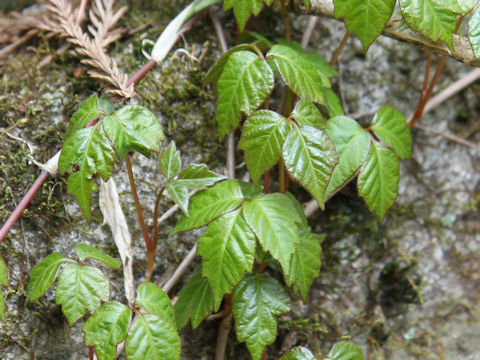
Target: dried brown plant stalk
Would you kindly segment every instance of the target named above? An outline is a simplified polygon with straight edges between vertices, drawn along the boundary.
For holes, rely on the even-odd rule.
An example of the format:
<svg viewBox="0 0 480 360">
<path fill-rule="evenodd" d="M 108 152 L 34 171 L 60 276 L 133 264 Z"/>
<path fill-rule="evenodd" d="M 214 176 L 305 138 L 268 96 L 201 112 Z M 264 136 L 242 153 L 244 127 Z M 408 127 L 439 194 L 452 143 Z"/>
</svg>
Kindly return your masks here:
<svg viewBox="0 0 480 360">
<path fill-rule="evenodd" d="M 54 33 L 66 38 L 69 42 L 75 46 L 75 52 L 85 58 L 80 61 L 91 68 L 88 73 L 91 77 L 100 81 L 104 84 L 106 92 L 117 97 L 127 99 L 131 97 L 134 92 L 133 85 L 128 85 L 128 76 L 120 71 L 114 59 L 105 54 L 104 48 L 113 41 L 119 38 L 121 31 L 113 29 L 114 26 L 126 9 L 122 8 L 116 12 L 112 12 L 114 0 L 96 0 L 90 11 L 90 19 L 93 25 L 89 26 L 89 32 L 92 34 L 93 38 L 83 31 L 78 22 L 82 15 L 78 10 L 73 9 L 71 5 L 64 0 L 49 0 L 48 10 L 52 14 L 49 22 L 44 25 L 46 29 L 51 28 L 55 31 L 55 27 L 59 30 Z M 85 1 L 82 1 L 79 8 L 81 8 Z"/>
</svg>

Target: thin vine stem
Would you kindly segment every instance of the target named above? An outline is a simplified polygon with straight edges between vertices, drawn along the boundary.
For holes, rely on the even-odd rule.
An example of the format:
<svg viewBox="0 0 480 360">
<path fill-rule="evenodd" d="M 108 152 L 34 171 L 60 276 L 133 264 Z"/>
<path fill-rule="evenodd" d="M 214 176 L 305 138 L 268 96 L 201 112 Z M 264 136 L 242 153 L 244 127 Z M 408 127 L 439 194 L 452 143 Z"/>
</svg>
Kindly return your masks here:
<svg viewBox="0 0 480 360">
<path fill-rule="evenodd" d="M 162 196 L 165 189 L 165 186 L 161 186 L 163 187 L 158 191 L 155 203 L 153 215 L 153 227 L 151 240 L 153 244 L 154 249 L 156 249 L 157 245 L 158 237 L 158 213 L 160 200 Z"/>
<path fill-rule="evenodd" d="M 347 31 L 339 44 L 332 57 L 329 63 L 330 65 L 334 65 L 337 61 L 347 42 L 351 35 L 352 34 Z"/>
</svg>

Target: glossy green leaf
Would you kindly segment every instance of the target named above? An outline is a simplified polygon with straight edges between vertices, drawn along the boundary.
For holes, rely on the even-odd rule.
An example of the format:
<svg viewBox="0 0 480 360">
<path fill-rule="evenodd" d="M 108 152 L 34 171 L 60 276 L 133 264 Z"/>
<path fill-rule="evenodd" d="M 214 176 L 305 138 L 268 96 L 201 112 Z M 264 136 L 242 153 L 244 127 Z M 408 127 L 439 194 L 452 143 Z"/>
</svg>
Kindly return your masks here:
<svg viewBox="0 0 480 360">
<path fill-rule="evenodd" d="M 9 285 L 9 280 L 7 266 L 2 256 L 0 256 L 0 285 L 7 286 Z"/>
<path fill-rule="evenodd" d="M 110 256 L 100 251 L 94 247 L 84 244 L 79 244 L 75 246 L 75 251 L 80 260 L 83 261 L 87 259 L 91 259 L 99 262 L 107 266 L 114 268 L 119 268 L 123 265 L 121 261 Z"/>
<path fill-rule="evenodd" d="M 378 111 L 373 120 L 371 125 L 371 129 L 379 139 L 391 147 L 394 151 L 401 159 L 405 159 L 411 157 L 411 152 L 412 142 L 411 135 L 406 118 L 396 109 L 390 106 L 384 106 Z"/>
<path fill-rule="evenodd" d="M 328 77 L 335 77 L 339 75 L 337 71 L 330 65 L 328 61 L 325 60 L 323 56 L 318 53 L 312 52 L 308 53 L 305 53 L 304 57 L 309 61 L 316 67 L 319 72 Z"/>
<path fill-rule="evenodd" d="M 468 14 L 474 7 L 478 0 L 457 0 L 457 3 L 460 11 L 460 15 L 464 16 Z"/>
<path fill-rule="evenodd" d="M 87 219 L 90 219 L 91 193 L 97 190 L 96 184 L 92 179 L 93 175 L 98 173 L 107 182 L 113 170 L 114 158 L 114 152 L 110 146 L 107 138 L 97 130 L 97 125 L 76 131 L 65 143 L 62 149 L 59 161 L 59 169 L 61 173 L 72 172 L 74 164 L 79 167 L 78 171 L 69 176 L 67 188 L 68 193 L 75 195 Z"/>
<path fill-rule="evenodd" d="M 85 333 L 85 344 L 88 346 L 95 346 L 95 350 L 98 360 L 112 360 L 116 359 L 117 349 L 116 345 L 125 340 L 130 322 L 132 312 L 130 308 L 122 304 L 115 302 L 106 302 L 93 313 L 84 325 L 83 330 Z"/>
<path fill-rule="evenodd" d="M 183 328 L 191 318 L 192 327 L 195 329 L 213 310 L 214 303 L 212 290 L 208 280 L 201 275 L 202 271 L 200 266 L 187 284 L 183 287 L 178 296 L 178 299 L 174 307 L 177 329 Z"/>
<path fill-rule="evenodd" d="M 264 274 L 247 274 L 237 287 L 233 295 L 232 308 L 235 321 L 235 326 L 238 340 L 246 343 L 249 350 L 252 356 L 253 360 L 259 360 L 265 347 L 270 344 L 275 340 L 277 332 L 277 327 L 276 316 L 280 315 L 289 311 L 290 307 L 288 295 L 277 280 Z"/>
<path fill-rule="evenodd" d="M 315 357 L 310 350 L 304 347 L 295 347 L 295 348 L 291 350 L 285 354 L 279 359 L 281 360 L 315 360 Z"/>
<path fill-rule="evenodd" d="M 413 30 L 421 32 L 435 41 L 441 39 L 453 50 L 453 34 L 456 28 L 457 14 L 452 10 L 458 8 L 457 0 L 400 0 L 401 10 L 406 22 Z"/>
<path fill-rule="evenodd" d="M 115 108 L 113 104 L 110 100 L 108 96 L 104 93 L 103 93 L 100 98 L 99 101 L 99 107 L 108 115 L 114 112 L 115 110 Z"/>
<path fill-rule="evenodd" d="M 331 89 L 327 88 L 323 88 L 322 90 L 324 94 L 325 98 L 325 105 L 331 117 L 337 116 L 344 115 L 344 113 L 340 100 L 336 94 Z"/>
<path fill-rule="evenodd" d="M 469 22 L 468 27 L 468 33 L 469 41 L 472 47 L 475 57 L 480 58 L 480 9 L 477 9 L 472 16 Z"/>
<path fill-rule="evenodd" d="M 186 186 L 176 181 L 165 184 L 165 187 L 175 203 L 179 206 L 183 213 L 187 216 L 189 216 L 188 208 L 189 198 L 188 190 Z"/>
<path fill-rule="evenodd" d="M 290 273 L 290 268 L 291 258 L 299 241 L 297 227 L 296 223 L 301 223 L 301 219 L 291 201 L 285 194 L 278 193 L 266 194 L 244 203 L 243 210 L 246 221 L 257 237 L 264 250 L 268 251 L 272 256 L 280 262 L 285 274 Z"/>
<path fill-rule="evenodd" d="M 232 54 L 229 58 L 222 74 L 219 79 L 217 87 L 218 91 L 218 102 L 215 117 L 218 123 L 219 139 L 223 138 L 233 127 L 237 127 L 240 122 L 242 112 L 248 116 L 256 110 L 263 102 L 273 89 L 274 80 L 272 71 L 265 60 L 260 59 L 257 54 L 247 51 L 240 51 Z"/>
<path fill-rule="evenodd" d="M 242 44 L 235 46 L 231 48 L 220 56 L 220 57 L 210 69 L 205 76 L 205 77 L 201 85 L 205 86 L 211 83 L 216 84 L 222 73 L 227 62 L 229 57 L 234 53 L 240 51 L 249 51 L 256 54 L 256 49 L 267 49 L 270 47 L 269 42 L 266 38 L 260 38 L 252 44 Z M 262 36 L 258 34 L 260 37 Z"/>
<path fill-rule="evenodd" d="M 108 280 L 101 271 L 93 267 L 75 264 L 70 264 L 65 267 L 61 273 L 57 284 L 56 295 L 56 304 L 62 306 L 62 310 L 68 321 L 71 326 L 88 311 L 92 313 L 99 307 L 102 301 L 108 301 L 110 290 L 110 284 Z"/>
<path fill-rule="evenodd" d="M 77 131 L 85 127 L 87 123 L 103 114 L 103 111 L 99 108 L 98 99 L 98 95 L 94 94 L 80 104 L 78 108 L 74 113 L 70 119 L 68 127 L 66 132 L 65 139 L 67 139 L 71 136 Z"/>
<path fill-rule="evenodd" d="M 339 159 L 339 163 L 335 168 L 330 179 L 325 196 L 327 197 L 347 182 L 352 177 L 353 177 L 367 156 L 370 146 L 370 137 L 366 129 L 364 129 L 354 120 L 345 116 L 337 116 L 327 121 L 326 127 L 325 131 L 334 143 Z"/>
<path fill-rule="evenodd" d="M 263 191 L 263 187 L 259 185 L 255 185 L 249 182 L 239 181 L 239 183 L 243 196 L 245 200 L 250 200 L 255 198 L 264 194 Z"/>
<path fill-rule="evenodd" d="M 197 254 L 203 257 L 202 274 L 207 277 L 210 283 L 214 299 L 214 311 L 217 311 L 222 301 L 224 294 L 231 293 L 232 289 L 243 277 L 246 271 L 251 271 L 253 264 L 255 252 L 256 239 L 254 234 L 248 226 L 244 218 L 240 209 L 221 216 L 212 222 L 199 240 Z"/>
<path fill-rule="evenodd" d="M 308 125 L 320 129 L 325 129 L 325 122 L 322 115 L 318 109 L 315 104 L 306 99 L 300 99 L 296 104 L 290 116 L 294 118 L 298 123 L 304 125 Z"/>
<path fill-rule="evenodd" d="M 297 223 L 299 229 L 310 231 L 310 227 L 308 223 L 308 221 L 305 215 L 304 209 L 302 205 L 292 193 L 288 192 L 286 194 L 295 209 L 297 214 L 301 221 Z"/>
<path fill-rule="evenodd" d="M 226 179 L 226 176 L 215 173 L 209 170 L 207 166 L 203 164 L 191 164 L 181 171 L 176 181 L 191 190 L 196 189 L 202 189 L 206 187 L 210 186 L 222 180 Z"/>
<path fill-rule="evenodd" d="M 176 148 L 175 142 L 172 141 L 166 150 L 162 152 L 159 158 L 159 163 L 160 169 L 165 177 L 169 180 L 177 175 L 181 167 L 181 163 L 180 152 Z"/>
<path fill-rule="evenodd" d="M 4 321 L 6 320 L 5 313 L 5 298 L 0 288 L 0 318 L 3 322 Z"/>
<path fill-rule="evenodd" d="M 245 150 L 245 161 L 254 183 L 258 183 L 259 178 L 267 171 L 278 162 L 281 156 L 283 144 L 291 128 L 291 126 L 286 118 L 270 110 L 259 110 L 250 116 L 245 123 L 242 132 L 242 136 L 238 146 L 241 149 Z"/>
<path fill-rule="evenodd" d="M 327 76 L 322 76 L 315 66 L 296 51 L 289 47 L 284 45 L 274 45 L 268 53 L 267 57 L 272 58 L 281 75 L 285 82 L 292 90 L 295 94 L 302 98 L 306 98 L 314 102 L 325 104 L 324 86 L 329 84 Z"/>
<path fill-rule="evenodd" d="M 136 304 L 144 309 L 147 313 L 151 314 L 156 315 L 161 318 L 169 321 L 175 326 L 175 316 L 172 304 L 170 299 L 166 293 L 160 288 L 156 285 L 150 282 L 144 282 L 139 286 L 136 300 Z"/>
<path fill-rule="evenodd" d="M 177 223 L 171 234 L 183 231 L 201 227 L 205 225 L 219 216 L 235 208 L 243 202 L 243 195 L 239 183 L 233 180 L 229 180 L 218 183 L 207 189 L 192 196 L 189 208 L 190 215 L 188 217 L 184 215 Z"/>
<path fill-rule="evenodd" d="M 160 124 L 155 115 L 149 110 L 143 107 L 135 105 L 128 105 L 105 117 L 103 121 L 103 129 L 114 145 L 119 159 L 123 159 L 128 152 L 137 151 L 147 157 L 149 157 L 151 151 L 160 151 L 159 143 L 164 137 Z"/>
<path fill-rule="evenodd" d="M 305 303 L 307 300 L 308 292 L 313 282 L 320 274 L 321 260 L 321 243 L 325 237 L 301 230 L 299 232 L 299 243 L 295 249 L 295 252 L 291 261 L 290 273 L 285 276 L 285 280 L 288 285 L 292 287 L 294 291 L 300 293 Z"/>
<path fill-rule="evenodd" d="M 160 359 L 165 360 L 180 360 L 180 338 L 174 327 L 169 321 L 152 314 L 146 315 L 138 313 L 137 318 L 129 330 L 125 345 L 126 358 L 130 360 Z"/>
<path fill-rule="evenodd" d="M 238 24 L 240 31 L 244 30 L 246 23 L 248 19 L 252 14 L 258 16 L 263 7 L 263 3 L 270 5 L 273 0 L 244 0 L 240 1 L 236 0 L 224 0 L 224 10 L 226 11 L 233 8 L 234 14 Z"/>
<path fill-rule="evenodd" d="M 359 348 L 355 344 L 348 342 L 340 342 L 335 344 L 331 350 L 328 355 L 327 360 L 363 360 L 363 356 Z"/>
<path fill-rule="evenodd" d="M 398 193 L 399 171 L 399 161 L 395 153 L 385 146 L 377 142 L 373 142 L 366 160 L 362 166 L 358 178 L 357 184 L 359 193 L 364 199 L 369 209 L 374 213 L 382 220 L 383 220 L 387 211 L 391 208 L 395 201 Z"/>
<path fill-rule="evenodd" d="M 348 31 L 356 34 L 361 41 L 365 50 L 367 50 L 373 41 L 380 35 L 391 16 L 397 0 L 334 0 L 335 12 L 335 16 L 338 18 L 344 17 L 346 26 Z"/>
<path fill-rule="evenodd" d="M 60 266 L 64 261 L 69 261 L 65 258 L 59 253 L 53 253 L 45 258 L 31 269 L 29 275 L 30 275 L 30 279 L 27 290 L 27 302 L 35 300 L 42 296 L 53 284 L 55 280 L 58 270 Z"/>
<path fill-rule="evenodd" d="M 324 132 L 310 126 L 307 126 L 297 127 L 288 135 L 283 148 L 283 158 L 287 169 L 291 177 L 299 181 L 312 195 L 317 201 L 322 209 L 324 208 L 325 194 L 332 173 L 338 162 L 338 157 L 333 143 Z"/>
</svg>

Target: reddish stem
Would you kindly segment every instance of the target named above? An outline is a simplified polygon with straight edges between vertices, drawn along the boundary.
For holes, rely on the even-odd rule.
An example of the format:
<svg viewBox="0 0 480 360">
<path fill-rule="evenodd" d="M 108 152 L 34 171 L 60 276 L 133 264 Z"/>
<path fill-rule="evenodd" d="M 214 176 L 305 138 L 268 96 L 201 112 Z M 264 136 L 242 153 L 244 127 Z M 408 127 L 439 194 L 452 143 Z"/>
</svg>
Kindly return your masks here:
<svg viewBox="0 0 480 360">
<path fill-rule="evenodd" d="M 330 65 L 334 65 L 338 59 L 349 38 L 351 34 L 347 31 L 344 36 L 337 48 L 329 63 Z"/>
<path fill-rule="evenodd" d="M 267 171 L 264 175 L 264 182 L 263 189 L 265 194 L 268 194 L 270 189 L 270 171 Z"/>
</svg>

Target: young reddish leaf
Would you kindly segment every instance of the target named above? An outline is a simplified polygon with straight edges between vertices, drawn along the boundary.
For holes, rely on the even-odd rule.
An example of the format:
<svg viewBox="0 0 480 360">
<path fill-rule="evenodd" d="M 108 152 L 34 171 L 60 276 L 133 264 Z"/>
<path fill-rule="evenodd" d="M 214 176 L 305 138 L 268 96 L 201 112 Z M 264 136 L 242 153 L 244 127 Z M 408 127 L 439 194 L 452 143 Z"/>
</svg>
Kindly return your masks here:
<svg viewBox="0 0 480 360">
<path fill-rule="evenodd" d="M 286 313 L 290 310 L 290 305 L 288 295 L 277 280 L 264 274 L 257 274 L 247 274 L 234 291 L 232 305 L 233 314 L 235 319 L 235 325 L 238 341 L 245 342 L 252 356 L 253 360 L 259 360 L 265 347 L 270 344 L 275 340 L 277 332 L 277 327 L 276 316 Z"/>
<path fill-rule="evenodd" d="M 187 284 L 183 287 L 178 296 L 178 299 L 174 307 L 177 329 L 183 328 L 191 318 L 192 327 L 195 329 L 208 315 L 212 313 L 214 304 L 212 289 L 208 280 L 201 275 L 202 271 L 200 266 Z"/>
<path fill-rule="evenodd" d="M 395 153 L 385 146 L 375 141 L 374 140 L 366 160 L 363 164 L 359 173 L 357 185 L 360 196 L 363 197 L 369 209 L 374 213 L 383 221 L 386 213 L 393 205 L 397 197 L 399 177 L 399 161 Z"/>
<path fill-rule="evenodd" d="M 412 142 L 410 130 L 406 118 L 396 109 L 390 106 L 384 106 L 378 111 L 373 120 L 371 125 L 371 129 L 379 139 L 392 148 L 397 155 L 402 159 L 410 158 L 411 154 L 411 148 Z"/>
<path fill-rule="evenodd" d="M 265 60 L 259 58 L 258 55 L 248 51 L 240 51 L 232 54 L 229 58 L 217 85 L 218 93 L 218 102 L 215 117 L 218 123 L 219 139 L 223 138 L 230 130 L 233 127 L 237 127 L 241 119 L 241 112 L 245 113 L 247 116 L 254 112 L 263 102 L 273 89 L 274 80 L 272 71 Z"/>
<path fill-rule="evenodd" d="M 244 30 L 246 23 L 248 19 L 252 14 L 258 16 L 263 6 L 264 1 L 269 6 L 273 0 L 245 0 L 241 1 L 235 0 L 224 0 L 224 10 L 226 11 L 233 8 L 234 14 L 238 24 L 240 31 Z"/>
<path fill-rule="evenodd" d="M 103 121 L 103 128 L 108 137 L 111 139 L 115 147 L 119 159 L 123 159 L 128 152 L 137 151 L 147 157 L 149 157 L 151 151 L 159 151 L 159 143 L 164 137 L 160 124 L 154 114 L 144 107 L 133 105 L 128 105 L 110 115 L 106 116 Z"/>
<path fill-rule="evenodd" d="M 229 180 L 218 183 L 210 188 L 196 194 L 191 198 L 191 202 L 189 208 L 190 215 L 188 217 L 184 215 L 177 223 L 171 234 L 183 231 L 201 227 L 223 214 L 234 209 L 243 202 L 243 195 L 239 183 L 233 180 Z"/>
<path fill-rule="evenodd" d="M 324 86 L 329 85 L 328 78 L 319 72 L 315 65 L 288 46 L 282 45 L 274 45 L 267 54 L 267 58 L 272 58 L 282 77 L 287 85 L 297 95 L 302 98 L 306 98 L 310 100 L 321 104 L 325 104 Z"/>
<path fill-rule="evenodd" d="M 85 344 L 88 346 L 95 346 L 95 350 L 98 360 L 115 360 L 117 353 L 117 349 L 116 345 L 125 340 L 130 322 L 132 312 L 130 308 L 122 304 L 115 302 L 106 302 L 94 312 L 87 321 L 82 329 L 85 333 Z"/>
<path fill-rule="evenodd" d="M 315 104 L 306 99 L 300 99 L 296 104 L 290 116 L 294 118 L 299 124 L 312 126 L 318 129 L 325 129 L 325 122 L 322 115 L 318 109 Z"/>
<path fill-rule="evenodd" d="M 257 237 L 264 250 L 268 251 L 272 256 L 280 262 L 285 274 L 290 274 L 290 268 L 291 258 L 299 241 L 296 222 L 301 224 L 302 220 L 298 215 L 296 210 L 289 198 L 285 194 L 276 193 L 272 194 L 266 194 L 244 203 L 243 210 L 246 221 Z"/>
<path fill-rule="evenodd" d="M 370 137 L 367 131 L 364 129 L 354 120 L 345 116 L 337 116 L 327 121 L 325 132 L 333 140 L 339 159 L 339 163 L 335 168 L 330 179 L 325 196 L 327 197 L 336 190 L 345 184 L 357 171 L 367 156 L 370 146 Z"/>
<path fill-rule="evenodd" d="M 335 344 L 329 353 L 326 359 L 329 360 L 363 360 L 363 356 L 359 348 L 355 344 L 348 342 L 340 342 Z"/>
<path fill-rule="evenodd" d="M 338 162 L 338 157 L 333 143 L 324 132 L 310 126 L 295 127 L 295 129 L 288 135 L 283 148 L 283 157 L 286 167 L 292 178 L 298 180 L 312 195 L 317 201 L 322 209 L 324 208 L 325 194 L 332 173 Z"/>
<path fill-rule="evenodd" d="M 240 209 L 221 216 L 212 222 L 199 240 L 197 254 L 203 257 L 202 274 L 207 277 L 210 283 L 214 299 L 214 311 L 217 311 L 222 301 L 224 294 L 231 292 L 233 288 L 243 277 L 246 271 L 251 271 L 253 264 L 255 252 L 256 239 L 254 234 L 248 226 L 242 214 Z"/>
<path fill-rule="evenodd" d="M 295 348 L 291 350 L 285 354 L 279 359 L 282 360 L 314 360 L 316 359 L 314 355 L 312 354 L 310 350 L 304 347 L 295 347 Z"/>
<path fill-rule="evenodd" d="M 75 246 L 75 251 L 81 262 L 87 259 L 91 259 L 99 262 L 107 266 L 114 268 L 120 268 L 122 264 L 121 261 L 110 256 L 91 246 L 84 244 L 79 244 Z"/>
<path fill-rule="evenodd" d="M 335 14 L 336 18 L 344 17 L 347 30 L 352 33 L 356 33 L 363 45 L 365 52 L 373 42 L 381 33 L 392 14 L 397 0 L 334 0 Z"/>
<path fill-rule="evenodd" d="M 97 94 L 94 94 L 84 101 L 83 101 L 75 112 L 70 119 L 68 127 L 66 132 L 65 139 L 70 138 L 76 131 L 84 128 L 87 124 L 87 123 L 103 114 L 103 111 L 99 107 Z"/>
<path fill-rule="evenodd" d="M 137 296 L 136 300 L 136 304 L 144 309 L 147 313 L 155 315 L 172 323 L 172 325 L 175 325 L 175 316 L 173 308 L 170 299 L 166 293 L 156 285 L 150 282 L 143 282 L 139 287 Z"/>
<path fill-rule="evenodd" d="M 189 197 L 188 190 L 186 186 L 176 181 L 164 184 L 166 189 L 172 198 L 172 199 L 180 208 L 187 218 L 189 215 L 188 209 Z"/>
<path fill-rule="evenodd" d="M 91 193 L 97 190 L 96 184 L 92 179 L 93 175 L 98 173 L 107 182 L 113 170 L 114 158 L 114 153 L 110 146 L 107 138 L 97 130 L 97 125 L 76 131 L 65 143 L 62 149 L 59 161 L 59 170 L 63 173 L 72 171 L 74 164 L 78 166 L 79 170 L 69 176 L 67 189 L 68 193 L 75 195 L 87 219 L 90 219 Z"/>
<path fill-rule="evenodd" d="M 27 302 L 35 300 L 42 296 L 53 284 L 55 280 L 58 270 L 62 263 L 69 260 L 65 258 L 59 253 L 53 253 L 45 258 L 31 269 L 29 274 L 30 276 L 30 280 L 27 289 Z"/>
<path fill-rule="evenodd" d="M 241 149 L 245 150 L 245 161 L 254 183 L 258 183 L 259 178 L 268 170 L 277 163 L 281 156 L 282 148 L 286 137 L 290 131 L 291 127 L 287 119 L 273 111 L 267 110 L 259 110 L 250 116 L 245 123 L 242 132 L 242 136 L 238 146 Z"/>
<path fill-rule="evenodd" d="M 456 0 L 400 0 L 401 11 L 406 22 L 413 30 L 421 32 L 435 41 L 441 39 L 453 50 L 453 34 L 455 30 L 457 22 L 457 15 L 454 9 L 459 9 Z"/>
<path fill-rule="evenodd" d="M 56 304 L 62 306 L 62 310 L 68 321 L 71 326 L 86 313 L 87 310 L 93 313 L 100 305 L 102 301 L 108 301 L 110 290 L 110 284 L 108 280 L 101 271 L 93 267 L 75 264 L 69 264 L 62 271 L 58 281 L 56 292 Z"/>
<path fill-rule="evenodd" d="M 161 318 L 156 315 L 145 315 L 138 312 L 137 318 L 129 330 L 125 345 L 126 359 L 133 360 L 157 359 L 168 360 L 180 360 L 180 338 L 173 325 L 167 320 Z"/>
<path fill-rule="evenodd" d="M 206 187 L 210 186 L 222 180 L 226 180 L 226 176 L 217 174 L 209 170 L 207 166 L 203 164 L 191 164 L 181 171 L 176 181 L 178 183 L 183 185 L 190 190 L 195 189 L 202 189 Z"/>
<path fill-rule="evenodd" d="M 181 163 L 180 152 L 176 148 L 175 142 L 172 141 L 166 150 L 162 152 L 159 158 L 159 163 L 160 169 L 165 177 L 169 180 L 177 175 L 181 167 Z"/>
<path fill-rule="evenodd" d="M 292 287 L 294 291 L 300 293 L 305 303 L 307 302 L 308 292 L 312 283 L 320 275 L 321 259 L 321 247 L 320 245 L 326 236 L 322 236 L 301 230 L 299 232 L 299 243 L 291 260 L 290 273 L 285 275 L 285 280 L 288 285 Z"/>
</svg>

